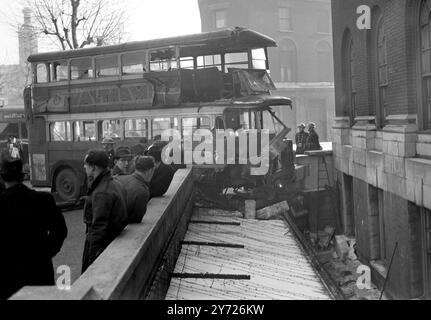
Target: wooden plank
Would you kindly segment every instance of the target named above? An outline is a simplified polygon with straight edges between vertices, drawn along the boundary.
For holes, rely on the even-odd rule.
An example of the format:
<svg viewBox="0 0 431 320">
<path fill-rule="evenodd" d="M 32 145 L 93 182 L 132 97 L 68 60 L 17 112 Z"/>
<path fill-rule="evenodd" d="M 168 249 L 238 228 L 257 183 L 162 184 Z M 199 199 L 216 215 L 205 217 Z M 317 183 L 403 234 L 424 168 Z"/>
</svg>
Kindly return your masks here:
<svg viewBox="0 0 431 320">
<path fill-rule="evenodd" d="M 171 276 L 172 278 L 189 279 L 222 279 L 229 280 L 227 279 L 242 280 L 250 280 L 250 275 L 242 274 L 221 274 L 201 273 L 172 273 Z"/>
<path fill-rule="evenodd" d="M 188 245 L 201 246 L 220 247 L 239 248 L 244 248 L 244 245 L 233 244 L 227 243 L 220 243 L 202 242 L 187 241 L 183 241 L 182 240 L 181 245 Z"/>
<path fill-rule="evenodd" d="M 223 221 L 217 220 L 210 221 L 208 220 L 190 220 L 189 223 L 192 224 L 204 224 L 221 225 L 241 226 L 240 222 Z"/>
</svg>

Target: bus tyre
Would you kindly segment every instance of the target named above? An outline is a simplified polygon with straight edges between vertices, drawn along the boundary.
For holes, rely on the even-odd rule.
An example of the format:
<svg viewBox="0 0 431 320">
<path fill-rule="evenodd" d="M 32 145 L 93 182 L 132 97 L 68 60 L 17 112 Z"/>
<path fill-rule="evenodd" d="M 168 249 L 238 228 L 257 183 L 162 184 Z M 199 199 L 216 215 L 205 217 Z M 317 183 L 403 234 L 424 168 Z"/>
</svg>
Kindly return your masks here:
<svg viewBox="0 0 431 320">
<path fill-rule="evenodd" d="M 66 168 L 68 169 L 62 169 L 56 176 L 55 181 L 55 185 L 56 191 L 61 201 L 69 201 L 78 199 L 80 194 L 80 185 L 79 180 L 76 173 L 72 169 Z"/>
</svg>

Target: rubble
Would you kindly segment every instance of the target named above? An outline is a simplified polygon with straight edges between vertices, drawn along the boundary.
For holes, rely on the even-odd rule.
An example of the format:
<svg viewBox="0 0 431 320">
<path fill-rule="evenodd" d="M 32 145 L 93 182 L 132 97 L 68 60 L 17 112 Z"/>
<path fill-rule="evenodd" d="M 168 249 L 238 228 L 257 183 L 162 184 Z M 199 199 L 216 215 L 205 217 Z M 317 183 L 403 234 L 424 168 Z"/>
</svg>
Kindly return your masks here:
<svg viewBox="0 0 431 320">
<path fill-rule="evenodd" d="M 371 289 L 358 289 L 357 281 L 360 275 L 357 271 L 361 263 L 357 258 L 354 252 L 354 247 L 356 243 L 354 239 L 337 235 L 332 244 L 325 250 L 318 250 L 317 253 L 318 260 L 333 280 L 338 286 L 346 299 L 351 300 L 378 300 L 380 296 L 380 292 L 374 284 L 371 284 Z M 314 241 L 313 245 L 318 246 Z M 312 234 L 310 233 L 310 238 L 312 238 Z"/>
<path fill-rule="evenodd" d="M 264 208 L 257 211 L 256 214 L 256 218 L 259 220 L 273 220 L 280 219 L 283 213 L 287 212 L 291 209 L 290 208 L 286 200 L 282 202 L 278 203 Z"/>
<path fill-rule="evenodd" d="M 355 253 L 355 250 L 356 240 L 347 237 L 343 235 L 338 235 L 336 236 L 335 237 L 335 250 L 339 258 L 344 261 L 344 260 L 349 259 L 353 261 L 354 261 L 358 259 Z"/>
</svg>

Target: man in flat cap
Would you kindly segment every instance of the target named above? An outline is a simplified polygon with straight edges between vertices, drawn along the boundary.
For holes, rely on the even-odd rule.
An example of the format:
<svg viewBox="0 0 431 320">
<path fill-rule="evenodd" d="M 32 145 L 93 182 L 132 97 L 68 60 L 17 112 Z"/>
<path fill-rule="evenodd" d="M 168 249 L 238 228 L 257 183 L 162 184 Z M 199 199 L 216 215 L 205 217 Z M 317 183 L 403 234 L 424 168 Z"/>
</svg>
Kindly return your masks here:
<svg viewBox="0 0 431 320">
<path fill-rule="evenodd" d="M 114 176 L 125 175 L 130 174 L 130 166 L 133 156 L 129 147 L 118 147 L 115 153 L 114 160 L 114 167 L 112 170 L 112 175 Z"/>
<path fill-rule="evenodd" d="M 2 222 L 0 246 L 2 257 L 0 272 L 1 281 L 0 290 L 0 300 L 6 299 L 25 286 L 55 286 L 55 280 L 52 259 L 60 250 L 67 235 L 67 228 L 64 218 L 53 197 L 50 193 L 38 192 L 29 188 L 23 184 L 23 163 L 21 159 L 2 159 L 0 174 L 5 183 L 6 190 L 0 196 L 0 217 Z"/>
<path fill-rule="evenodd" d="M 311 151 L 318 150 L 322 150 L 322 148 L 319 141 L 319 137 L 316 131 L 315 130 L 316 125 L 312 122 L 311 121 L 308 125 L 308 137 L 306 142 L 305 151 Z"/>
<path fill-rule="evenodd" d="M 296 150 L 296 154 L 304 154 L 306 142 L 308 137 L 308 133 L 306 132 L 305 131 L 305 124 L 301 123 L 298 127 L 299 132 L 297 132 L 295 136 Z"/>
<path fill-rule="evenodd" d="M 128 223 L 140 223 L 147 209 L 147 204 L 150 197 L 149 185 L 155 169 L 155 163 L 153 158 L 149 156 L 138 156 L 135 160 L 135 172 L 130 175 L 117 176 L 116 180 L 120 182 L 126 192 L 126 200 L 128 216 Z"/>
<path fill-rule="evenodd" d="M 114 180 L 108 168 L 109 158 L 104 150 L 90 150 L 86 155 L 84 161 L 84 168 L 87 176 L 90 183 L 84 208 L 84 222 L 86 225 L 86 236 L 82 264 L 82 273 L 86 270 L 106 248 L 120 233 L 126 225 L 127 221 L 127 211 L 125 197 L 125 193 L 118 181 Z"/>
</svg>

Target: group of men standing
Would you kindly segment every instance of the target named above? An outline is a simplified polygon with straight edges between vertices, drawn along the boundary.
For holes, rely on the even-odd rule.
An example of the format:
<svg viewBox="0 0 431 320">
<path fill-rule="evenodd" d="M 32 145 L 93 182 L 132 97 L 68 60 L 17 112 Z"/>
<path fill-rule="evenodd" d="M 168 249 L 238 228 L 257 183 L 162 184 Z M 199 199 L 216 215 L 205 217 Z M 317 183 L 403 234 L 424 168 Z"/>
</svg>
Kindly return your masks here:
<svg viewBox="0 0 431 320">
<path fill-rule="evenodd" d="M 87 151 L 84 160 L 84 168 L 87 178 L 88 188 L 84 206 L 84 222 L 86 226 L 86 233 L 82 263 L 82 273 L 86 270 L 119 234 L 127 224 L 140 223 L 147 209 L 149 198 L 162 196 L 168 189 L 175 172 L 173 168 L 162 163 L 161 154 L 165 144 L 159 141 L 147 148 L 144 153 L 134 156 L 127 147 L 120 147 L 116 150 L 109 151 L 101 149 Z M 0 173 L 0 204 L 2 221 L 1 240 L 1 250 L 3 257 L 0 272 L 1 281 L 0 300 L 6 299 L 24 286 L 39 286 L 54 285 L 54 273 L 52 259 L 60 250 L 67 235 L 67 228 L 64 217 L 51 194 L 32 190 L 24 185 L 23 161 L 6 155 L 1 158 Z"/>
<path fill-rule="evenodd" d="M 315 123 L 312 122 L 308 124 L 308 132 L 309 133 L 305 132 L 306 126 L 302 123 L 298 126 L 299 132 L 297 132 L 295 136 L 296 150 L 296 154 L 304 154 L 305 151 L 322 150 L 319 140 L 319 136 L 315 130 L 316 126 Z"/>
<path fill-rule="evenodd" d="M 174 169 L 170 166 L 163 164 L 161 160 L 161 154 L 165 144 L 161 142 L 156 142 L 147 149 L 144 154 L 134 156 L 129 147 L 120 147 L 114 150 L 112 142 L 104 140 L 105 150 L 90 150 L 84 160 L 84 168 L 88 179 L 89 187 L 84 208 L 84 221 L 86 225 L 86 239 L 84 249 L 82 265 L 82 272 L 84 272 L 119 234 L 128 223 L 140 223 L 146 211 L 149 199 L 161 196 L 166 193 L 174 175 Z"/>
</svg>

